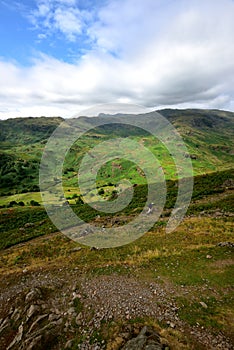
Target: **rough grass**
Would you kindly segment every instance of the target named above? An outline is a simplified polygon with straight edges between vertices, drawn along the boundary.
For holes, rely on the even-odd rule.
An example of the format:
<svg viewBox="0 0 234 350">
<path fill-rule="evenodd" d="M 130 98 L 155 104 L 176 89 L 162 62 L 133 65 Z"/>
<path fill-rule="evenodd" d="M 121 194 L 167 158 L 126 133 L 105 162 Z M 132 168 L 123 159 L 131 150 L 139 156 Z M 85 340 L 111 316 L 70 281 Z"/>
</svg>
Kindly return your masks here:
<svg viewBox="0 0 234 350">
<path fill-rule="evenodd" d="M 52 272 L 58 269 L 76 269 L 88 278 L 103 275 L 113 275 L 117 274 L 132 276 L 140 280 L 174 285 L 177 291 L 174 297 L 179 308 L 179 317 L 193 327 L 197 325 L 210 330 L 215 333 L 221 331 L 230 336 L 230 323 L 234 316 L 233 311 L 233 297 L 231 287 L 234 283 L 233 252 L 232 248 L 216 246 L 219 241 L 230 241 L 233 236 L 233 223 L 225 218 L 217 218 L 191 217 L 185 219 L 175 232 L 166 235 L 163 228 L 157 228 L 130 244 L 122 247 L 97 250 L 92 251 L 87 247 L 80 246 L 58 233 L 48 235 L 44 237 L 37 238 L 23 245 L 20 245 L 1 251 L 0 258 L 1 269 L 4 276 L 12 276 L 25 269 L 31 271 L 43 269 Z M 180 332 L 161 325 L 164 334 L 168 341 L 175 344 L 175 349 L 181 341 L 184 345 L 180 348 L 189 349 L 193 348 Z M 108 337 L 103 330 L 99 330 L 101 338 L 110 340 L 121 324 L 111 324 Z M 77 310 L 83 309 L 81 303 L 75 300 L 74 305 Z M 150 318 L 142 320 L 143 323 L 156 322 Z M 201 307 L 200 302 L 204 302 L 208 308 Z M 77 343 L 83 340 L 78 337 Z M 182 294 L 185 288 L 187 294 Z M 77 252 L 76 247 L 82 248 Z"/>
<path fill-rule="evenodd" d="M 0 249 L 9 247 L 12 245 L 27 241 L 35 237 L 57 231 L 49 219 L 43 207 L 34 207 L 28 206 L 22 207 L 16 206 L 11 208 L 4 208 L 0 209 Z M 194 179 L 193 199 L 188 210 L 187 215 L 197 215 L 201 212 L 212 215 L 217 211 L 233 213 L 233 195 L 232 191 L 225 188 L 224 183 L 233 177 L 233 171 L 229 170 L 223 172 L 199 176 Z M 100 214 L 102 224 L 112 223 L 112 217 L 117 217 L 121 221 L 125 222 L 140 213 L 145 204 L 147 193 L 147 185 L 134 186 L 134 196 L 128 206 L 116 215 L 102 213 L 95 210 L 86 204 L 81 204 L 77 205 L 73 204 L 76 199 L 69 200 L 75 213 L 82 219 L 88 222 L 93 220 Z M 165 206 L 165 210 L 162 216 L 166 218 L 157 223 L 154 227 L 165 226 L 167 218 L 170 214 L 170 212 L 173 207 L 177 193 L 177 185 L 175 181 L 167 181 L 167 197 Z M 72 198 L 76 192 L 75 188 L 66 188 L 67 197 Z M 34 193 L 31 198 L 31 194 L 23 194 L 15 196 L 27 196 L 27 199 L 39 197 L 39 193 Z M 4 197 L 4 203 L 7 203 L 7 197 Z M 8 196 L 9 203 L 13 196 Z M 31 224 L 26 227 L 28 223 Z"/>
<path fill-rule="evenodd" d="M 152 230 L 139 239 L 125 246 L 114 248 L 95 250 L 91 250 L 87 247 L 75 243 L 56 231 L 42 207 L 7 208 L 1 209 L 0 241 L 1 245 L 0 258 L 0 269 L 5 282 L 13 284 L 23 271 L 47 271 L 54 274 L 59 270 L 74 270 L 91 279 L 97 276 L 107 275 L 111 276 L 122 275 L 132 276 L 141 281 L 158 283 L 167 286 L 172 286 L 175 291 L 173 298 L 179 308 L 178 314 L 181 320 L 193 327 L 203 327 L 215 334 L 220 331 L 230 337 L 233 329 L 232 321 L 234 317 L 233 298 L 234 273 L 233 262 L 233 248 L 216 246 L 220 242 L 233 241 L 233 195 L 231 189 L 223 188 L 222 184 L 231 176 L 230 172 L 224 172 L 217 177 L 213 174 L 195 179 L 194 198 L 189 208 L 188 215 L 174 232 L 166 235 L 164 227 L 176 192 L 175 182 L 168 182 L 169 192 L 167 206 L 162 219 Z M 197 344 L 193 345 L 193 340 L 176 329 L 170 329 L 167 325 L 161 324 L 150 318 L 131 320 L 138 327 L 143 324 L 155 324 L 168 341 L 173 349 L 204 349 Z M 94 334 L 94 338 L 103 339 L 109 344 L 114 344 L 118 333 L 124 326 L 124 321 L 110 322 L 106 324 Z M 131 217 L 141 206 L 145 199 L 145 186 L 137 186 L 135 190 L 135 198 L 122 215 Z M 96 216 L 95 212 L 86 205 L 74 206 L 74 211 L 80 212 L 87 221 L 91 221 Z M 75 300 L 74 307 L 79 311 L 83 307 L 79 300 Z M 99 220 L 104 223 L 110 222 L 110 217 L 101 216 Z M 78 333 L 74 347 L 84 339 Z M 117 343 L 115 348 L 109 345 L 109 349 L 118 349 Z M 201 302 L 205 303 L 206 307 L 202 306 Z"/>
</svg>

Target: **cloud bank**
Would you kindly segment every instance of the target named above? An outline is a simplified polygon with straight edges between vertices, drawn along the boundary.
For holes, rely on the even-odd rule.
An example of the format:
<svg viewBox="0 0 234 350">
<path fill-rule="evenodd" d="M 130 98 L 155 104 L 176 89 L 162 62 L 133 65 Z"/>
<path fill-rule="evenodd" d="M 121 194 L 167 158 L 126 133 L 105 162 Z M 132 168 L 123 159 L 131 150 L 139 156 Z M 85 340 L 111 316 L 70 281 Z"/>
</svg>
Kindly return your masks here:
<svg viewBox="0 0 234 350">
<path fill-rule="evenodd" d="M 9 61 L 0 58 L 0 118 L 25 116 L 58 115 L 69 117 L 89 106 L 102 103 L 127 103 L 143 105 L 150 108 L 177 107 L 220 108 L 234 111 L 234 47 L 233 43 L 234 23 L 234 2 L 230 0 L 165 1 L 161 0 L 112 0 L 103 2 L 101 6 L 82 7 L 74 0 L 37 1 L 37 7 L 27 13 L 28 19 L 41 40 L 47 39 L 53 35 L 62 35 L 65 43 L 74 42 L 80 47 L 83 40 L 89 43 L 82 55 L 78 54 L 74 62 L 65 62 L 62 58 L 49 56 L 46 52 L 36 52 L 31 59 L 31 66 L 21 66 L 15 60 Z"/>
</svg>

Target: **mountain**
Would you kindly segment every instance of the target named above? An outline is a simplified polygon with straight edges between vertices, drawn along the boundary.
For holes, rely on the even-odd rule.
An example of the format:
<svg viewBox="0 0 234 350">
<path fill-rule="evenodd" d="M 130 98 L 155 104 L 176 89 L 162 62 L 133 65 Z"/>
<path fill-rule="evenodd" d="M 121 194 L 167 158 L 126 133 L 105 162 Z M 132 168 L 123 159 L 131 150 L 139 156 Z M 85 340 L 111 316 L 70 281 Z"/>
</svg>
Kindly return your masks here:
<svg viewBox="0 0 234 350">
<path fill-rule="evenodd" d="M 127 116 L 131 125 L 123 125 L 124 115 L 102 115 L 91 118 L 83 117 L 78 119 L 79 125 L 73 120 L 67 120 L 63 127 L 66 134 L 68 124 L 75 124 L 79 132 L 92 128 L 75 143 L 65 157 L 63 176 L 66 200 L 65 205 L 58 206 L 61 214 L 68 207 L 80 218 L 93 227 L 101 227 L 103 236 L 110 228 L 118 229 L 121 236 L 128 223 L 133 221 L 143 211 L 139 225 L 144 224 L 149 217 L 144 209 L 148 194 L 147 182 L 138 165 L 124 159 L 114 159 L 101 167 L 96 180 L 99 193 L 111 202 L 117 195 L 118 181 L 124 177 L 133 183 L 133 197 L 129 204 L 118 212 L 105 213 L 83 202 L 76 185 L 78 167 L 83 155 L 96 146 L 104 144 L 104 153 L 114 155 L 111 145 L 107 147 L 107 140 L 121 137 L 147 147 L 159 160 L 166 175 L 167 194 L 165 204 L 159 218 L 143 236 L 125 245 L 103 249 L 92 239 L 92 247 L 85 246 L 83 231 L 79 226 L 76 233 L 81 233 L 81 239 L 77 243 L 61 233 L 51 220 L 41 202 L 38 184 L 38 174 L 41 156 L 49 136 L 64 119 L 58 118 L 23 118 L 0 122 L 1 138 L 0 176 L 2 194 L 8 194 L 0 198 L 0 348 L 12 350 L 25 349 L 46 349 L 51 350 L 74 349 L 107 349 L 111 350 L 139 348 L 139 343 L 158 349 L 233 349 L 234 340 L 233 333 L 233 275 L 233 205 L 234 195 L 232 135 L 233 131 L 233 113 L 218 111 L 186 110 L 167 110 L 159 111 L 180 133 L 188 148 L 185 158 L 190 156 L 194 167 L 194 184 L 192 197 L 187 211 L 180 225 L 172 233 L 165 233 L 165 229 L 171 217 L 178 194 L 178 188 L 172 154 L 154 136 L 157 113 Z M 134 127 L 134 121 L 146 128 L 152 132 Z M 48 158 L 48 165 L 52 165 L 55 158 L 53 153 Z M 60 152 L 64 144 L 62 139 L 56 146 Z M 119 239 L 118 235 L 109 235 L 108 239 Z M 55 190 L 58 183 L 55 172 L 54 181 Z M 97 127 L 99 121 L 106 126 Z M 132 235 L 132 228 L 125 233 Z M 164 135 L 170 143 L 171 137 Z M 87 169 L 88 176 L 92 169 Z M 93 238 L 92 229 L 89 236 Z"/>
<path fill-rule="evenodd" d="M 59 124 L 64 120 L 58 117 L 52 118 L 33 118 L 29 117 L 0 121 L 0 138 L 1 156 L 0 165 L 1 195 L 8 195 L 17 193 L 38 192 L 38 175 L 41 156 L 45 145 L 49 137 Z M 180 134 L 188 150 L 186 156 L 191 158 L 195 175 L 209 173 L 232 168 L 234 151 L 232 145 L 234 125 L 234 113 L 216 110 L 199 110 L 194 109 L 180 110 L 165 109 L 157 111 L 171 123 Z M 66 158 L 64 169 L 64 181 L 65 187 L 74 187 L 79 164 L 85 152 L 108 138 L 123 137 L 132 138 L 149 149 L 160 162 L 167 179 L 175 179 L 177 175 L 176 168 L 170 153 L 165 146 L 149 133 L 144 130 L 153 128 L 157 119 L 157 112 L 151 112 L 146 114 L 132 115 L 127 115 L 128 120 L 137 121 L 137 125 L 142 125 L 143 130 L 130 125 L 124 125 L 120 123 L 127 117 L 123 114 L 109 115 L 101 114 L 97 117 L 81 117 L 77 120 L 80 128 L 92 129 L 80 138 L 71 148 Z M 137 184 L 145 183 L 145 178 L 140 169 L 134 163 L 118 159 L 108 163 L 100 170 L 98 181 L 99 187 L 107 184 L 106 179 L 115 184 L 129 173 L 131 182 Z M 95 127 L 99 121 L 107 124 L 100 127 Z M 110 120 L 112 124 L 107 125 Z"/>
</svg>

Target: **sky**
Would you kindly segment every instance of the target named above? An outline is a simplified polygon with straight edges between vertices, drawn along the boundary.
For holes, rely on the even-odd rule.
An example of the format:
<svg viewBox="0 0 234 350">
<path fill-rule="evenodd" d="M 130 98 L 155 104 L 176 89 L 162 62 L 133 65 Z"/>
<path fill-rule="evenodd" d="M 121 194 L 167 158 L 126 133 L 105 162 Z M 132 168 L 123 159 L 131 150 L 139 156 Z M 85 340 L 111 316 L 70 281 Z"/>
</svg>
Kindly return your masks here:
<svg viewBox="0 0 234 350">
<path fill-rule="evenodd" d="M 228 0 L 26 0 L 14 1 L 0 0 L 0 118 L 51 116 L 71 117 L 83 110 L 94 105 L 106 103 L 123 103 L 142 105 L 150 110 L 166 108 L 210 108 L 234 111 L 234 0 Z"/>
</svg>

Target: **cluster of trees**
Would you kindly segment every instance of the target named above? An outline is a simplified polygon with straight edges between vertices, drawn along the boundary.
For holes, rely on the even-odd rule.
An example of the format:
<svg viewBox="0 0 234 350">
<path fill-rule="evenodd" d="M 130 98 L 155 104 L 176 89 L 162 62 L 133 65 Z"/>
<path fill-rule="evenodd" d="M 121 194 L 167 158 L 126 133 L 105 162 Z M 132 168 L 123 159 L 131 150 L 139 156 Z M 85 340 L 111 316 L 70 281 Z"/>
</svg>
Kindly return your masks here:
<svg viewBox="0 0 234 350">
<path fill-rule="evenodd" d="M 40 203 L 34 200 L 32 200 L 28 203 L 25 204 L 23 201 L 19 201 L 19 202 L 12 200 L 14 201 L 10 201 L 7 205 L 2 205 L 1 208 L 9 208 L 13 207 L 18 206 L 22 207 L 26 205 L 35 206 L 40 206 Z"/>
<path fill-rule="evenodd" d="M 0 194 L 3 195 L 10 195 L 13 188 L 17 193 L 35 192 L 39 191 L 39 186 L 34 183 L 38 183 L 38 170 L 39 164 L 36 160 L 26 161 L 22 159 L 15 159 L 13 155 L 6 154 L 1 152 L 0 157 L 0 181 L 1 185 Z"/>
</svg>

